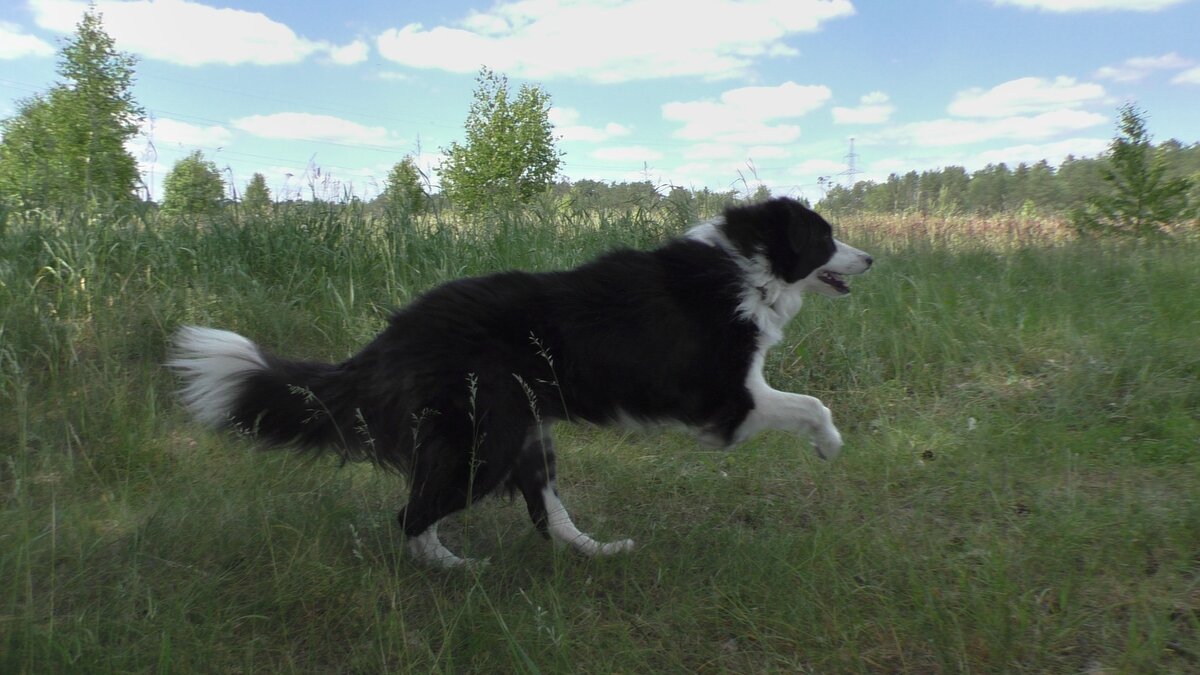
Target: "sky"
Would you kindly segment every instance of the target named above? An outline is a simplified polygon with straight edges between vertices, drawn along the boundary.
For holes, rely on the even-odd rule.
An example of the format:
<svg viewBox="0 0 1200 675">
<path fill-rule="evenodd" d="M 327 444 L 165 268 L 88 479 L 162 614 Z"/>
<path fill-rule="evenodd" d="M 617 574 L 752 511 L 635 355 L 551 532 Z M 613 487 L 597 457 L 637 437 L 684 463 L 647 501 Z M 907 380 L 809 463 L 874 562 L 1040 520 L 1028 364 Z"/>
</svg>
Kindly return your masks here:
<svg viewBox="0 0 1200 675">
<path fill-rule="evenodd" d="M 176 161 L 199 148 L 239 191 L 259 171 L 276 198 L 355 195 L 368 199 L 382 191 L 389 168 L 411 155 L 437 188 L 441 149 L 464 138 L 463 126 L 481 65 L 507 75 L 512 85 L 537 84 L 550 94 L 564 177 L 749 192 L 764 184 L 775 194 L 820 199 L 827 185 L 955 165 L 972 171 L 994 163 L 1016 164 L 1102 154 L 1114 134 L 1119 106 L 1132 102 L 1144 110 L 1153 139 L 1200 142 L 1200 0 L 480 0 L 327 2 L 234 0 L 98 0 L 104 26 L 121 50 L 137 56 L 135 96 L 149 116 L 131 146 L 153 198 L 162 199 L 162 180 Z M 0 0 L 0 118 L 13 115 L 18 101 L 55 85 L 58 49 L 87 9 L 79 0 Z"/>
</svg>

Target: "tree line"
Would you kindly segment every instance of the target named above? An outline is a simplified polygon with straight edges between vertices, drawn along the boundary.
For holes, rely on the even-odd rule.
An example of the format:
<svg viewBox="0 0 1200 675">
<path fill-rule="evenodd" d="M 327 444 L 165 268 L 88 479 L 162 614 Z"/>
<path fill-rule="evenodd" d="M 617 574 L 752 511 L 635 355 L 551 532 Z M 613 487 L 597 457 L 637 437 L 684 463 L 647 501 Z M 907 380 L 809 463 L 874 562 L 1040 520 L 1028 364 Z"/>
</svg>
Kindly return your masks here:
<svg viewBox="0 0 1200 675">
<path fill-rule="evenodd" d="M 1069 157 L 1056 168 L 1044 160 L 1031 165 L 1022 163 L 1012 170 L 1005 163 L 993 164 L 971 173 L 959 166 L 889 176 L 885 182 L 859 181 L 851 187 L 825 184 L 827 191 L 817 208 L 834 214 L 864 212 L 950 216 L 968 214 L 987 216 L 1002 214 L 1066 218 L 1081 235 L 1125 234 L 1141 238 L 1166 234 L 1200 221 L 1200 143 L 1186 146 L 1174 139 L 1155 145 L 1146 128 L 1144 111 L 1129 103 L 1120 108 L 1117 131 L 1105 155 L 1094 158 Z"/>
<path fill-rule="evenodd" d="M 1021 163 L 1012 168 L 1005 163 L 991 164 L 972 173 L 960 166 L 950 166 L 939 169 L 890 175 L 884 182 L 860 181 L 851 186 L 831 185 L 819 203 L 820 208 L 836 212 L 918 213 L 924 215 L 946 215 L 969 214 L 982 215 L 1013 214 L 1067 216 L 1086 205 L 1091 196 L 1108 192 L 1112 187 L 1105 177 L 1112 168 L 1112 159 L 1110 154 L 1094 158 L 1069 157 L 1056 167 L 1044 160 L 1031 164 Z M 1166 168 L 1166 177 L 1189 179 L 1189 204 L 1200 204 L 1200 143 L 1186 146 L 1174 139 L 1150 147 L 1146 152 L 1159 159 Z"/>
</svg>

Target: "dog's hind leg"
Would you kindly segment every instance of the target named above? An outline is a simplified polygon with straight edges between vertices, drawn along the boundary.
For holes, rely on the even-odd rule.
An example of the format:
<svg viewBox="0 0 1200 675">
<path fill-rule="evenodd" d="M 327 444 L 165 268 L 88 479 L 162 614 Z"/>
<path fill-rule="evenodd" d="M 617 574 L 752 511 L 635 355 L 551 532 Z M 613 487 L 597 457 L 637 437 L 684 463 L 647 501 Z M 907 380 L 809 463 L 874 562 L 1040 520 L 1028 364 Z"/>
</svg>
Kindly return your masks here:
<svg viewBox="0 0 1200 675">
<path fill-rule="evenodd" d="M 414 559 L 436 567 L 449 568 L 478 564 L 479 561 L 456 556 L 441 543 L 437 533 L 437 523 L 435 522 L 418 535 L 409 538 L 407 542 L 407 549 Z M 401 518 L 405 518 L 402 513 Z"/>
<path fill-rule="evenodd" d="M 553 540 L 565 543 L 581 553 L 591 556 L 616 554 L 632 550 L 634 542 L 629 539 L 611 542 L 598 542 L 582 532 L 575 526 L 557 493 L 555 459 L 552 440 L 547 429 L 542 426 L 532 426 L 527 436 L 525 446 L 514 470 L 512 480 L 520 490 L 525 499 L 531 518 L 538 529 Z"/>
<path fill-rule="evenodd" d="M 542 488 L 554 482 L 556 477 L 556 462 L 553 440 L 547 427 L 542 425 L 533 425 L 527 434 L 524 445 L 510 478 L 510 485 L 520 490 L 525 500 L 530 517 L 537 530 L 546 538 L 550 538 L 547 509 L 541 493 Z"/>
<path fill-rule="evenodd" d="M 439 521 L 446 516 L 465 507 L 466 501 L 465 495 L 460 499 L 452 501 L 448 499 L 437 500 L 422 498 L 410 498 L 409 503 L 398 513 L 398 519 L 407 539 L 406 546 L 413 558 L 423 563 L 442 568 L 451 568 L 474 564 L 474 560 L 457 556 L 445 547 L 440 541 L 437 530 Z"/>
<path fill-rule="evenodd" d="M 408 503 L 397 515 L 407 540 L 406 547 L 415 560 L 437 567 L 450 568 L 474 564 L 478 561 L 457 556 L 445 547 L 438 537 L 437 524 L 443 518 L 462 509 L 491 492 L 497 486 L 499 467 L 474 455 L 457 452 L 458 447 L 441 445 L 445 442 L 444 437 L 438 440 L 430 439 L 424 451 L 418 453 L 410 469 L 411 489 Z"/>
<path fill-rule="evenodd" d="M 516 388 L 511 378 L 503 376 L 499 381 L 480 378 L 473 409 L 461 408 L 454 410 L 453 401 L 441 405 L 443 412 L 424 419 L 425 426 L 414 440 L 413 458 L 409 468 L 411 487 L 408 503 L 399 515 L 410 554 L 419 561 L 445 568 L 469 565 L 477 561 L 458 557 L 444 546 L 438 537 L 437 524 L 441 519 L 492 493 L 506 480 L 510 480 L 528 442 L 527 435 L 530 414 L 523 404 L 508 404 L 514 398 L 505 395 L 500 385 Z"/>
</svg>

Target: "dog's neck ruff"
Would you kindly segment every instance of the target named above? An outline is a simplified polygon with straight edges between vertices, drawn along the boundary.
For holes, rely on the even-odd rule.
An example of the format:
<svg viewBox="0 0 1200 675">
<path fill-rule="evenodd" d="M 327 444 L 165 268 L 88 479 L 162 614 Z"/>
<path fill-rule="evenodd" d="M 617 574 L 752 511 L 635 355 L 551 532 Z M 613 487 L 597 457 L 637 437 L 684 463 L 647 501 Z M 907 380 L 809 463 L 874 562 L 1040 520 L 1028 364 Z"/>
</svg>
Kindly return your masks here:
<svg viewBox="0 0 1200 675">
<path fill-rule="evenodd" d="M 778 278 L 771 272 L 769 261 L 761 254 L 745 255 L 732 244 L 723 232 L 724 219 L 719 217 L 694 226 L 685 236 L 720 249 L 734 261 L 742 271 L 742 287 L 739 291 L 740 300 L 737 310 L 739 316 L 754 323 L 759 330 L 765 346 L 773 345 L 782 339 L 785 326 L 800 310 L 803 300 L 803 293 L 799 284 L 790 284 Z"/>
</svg>

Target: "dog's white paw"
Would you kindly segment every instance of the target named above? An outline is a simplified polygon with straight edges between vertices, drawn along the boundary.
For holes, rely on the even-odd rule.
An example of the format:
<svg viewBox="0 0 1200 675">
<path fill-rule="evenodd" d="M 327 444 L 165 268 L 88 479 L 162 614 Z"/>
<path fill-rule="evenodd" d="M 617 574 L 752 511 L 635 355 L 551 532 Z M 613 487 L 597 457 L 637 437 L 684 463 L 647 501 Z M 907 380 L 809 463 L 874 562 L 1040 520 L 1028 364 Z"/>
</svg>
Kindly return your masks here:
<svg viewBox="0 0 1200 675">
<path fill-rule="evenodd" d="M 827 428 L 822 430 L 815 435 L 814 440 L 815 449 L 821 459 L 826 460 L 833 460 L 839 455 L 843 446 L 843 440 L 840 433 L 831 423 Z"/>
<path fill-rule="evenodd" d="M 609 556 L 629 552 L 634 549 L 634 541 L 631 539 L 625 539 L 623 540 L 605 543 L 600 546 L 597 554 L 603 556 Z"/>
<path fill-rule="evenodd" d="M 842 436 L 834 423 L 831 410 L 827 407 L 820 405 L 819 417 L 820 421 L 813 431 L 812 438 L 816 451 L 822 460 L 832 460 L 839 455 L 843 446 Z"/>
</svg>

